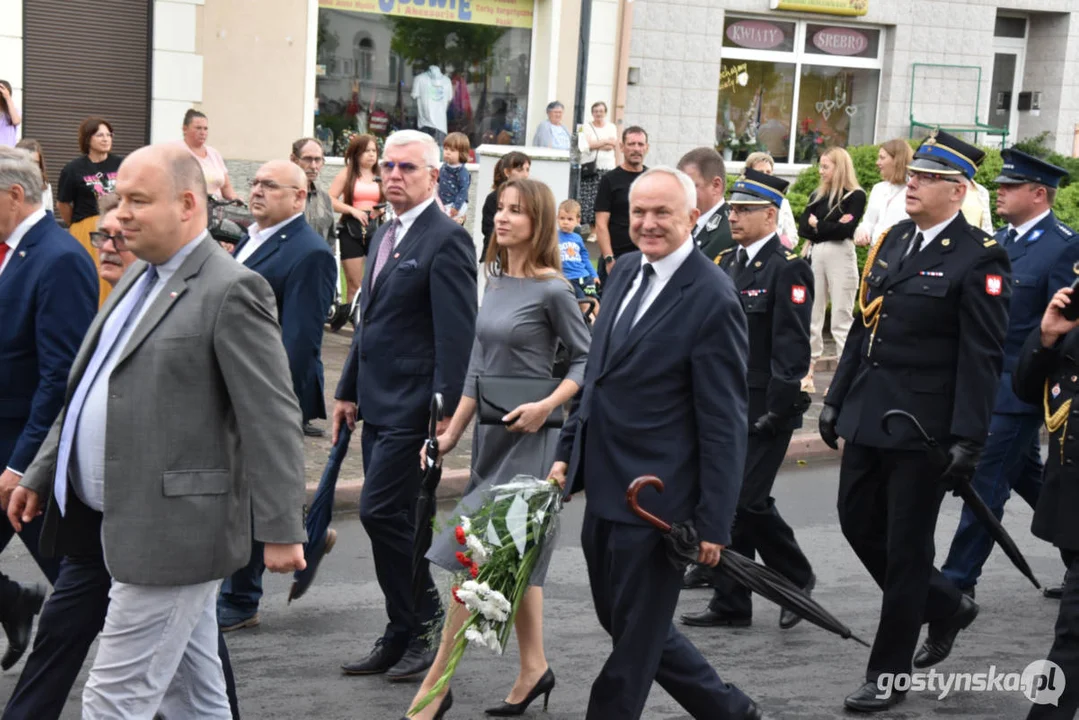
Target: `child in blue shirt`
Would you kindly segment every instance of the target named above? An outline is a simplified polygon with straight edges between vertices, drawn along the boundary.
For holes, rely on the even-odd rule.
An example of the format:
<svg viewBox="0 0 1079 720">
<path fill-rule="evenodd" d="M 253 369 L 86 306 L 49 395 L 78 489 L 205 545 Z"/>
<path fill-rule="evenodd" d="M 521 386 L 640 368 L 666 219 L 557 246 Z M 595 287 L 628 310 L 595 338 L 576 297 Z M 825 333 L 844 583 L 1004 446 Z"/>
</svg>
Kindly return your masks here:
<svg viewBox="0 0 1079 720">
<path fill-rule="evenodd" d="M 439 198 L 447 214 L 457 222 L 463 225 L 468 206 L 468 197 L 471 178 L 465 164 L 469 158 L 471 148 L 467 136 L 459 132 L 454 132 L 447 135 L 443 144 L 443 164 L 440 169 L 438 183 L 438 192 Z"/>
<path fill-rule="evenodd" d="M 598 281 L 596 270 L 591 264 L 584 240 L 574 231 L 580 222 L 580 204 L 570 199 L 562 202 L 558 208 L 559 242 L 563 274 L 572 285 L 578 298 L 597 298 L 596 285 Z"/>
</svg>

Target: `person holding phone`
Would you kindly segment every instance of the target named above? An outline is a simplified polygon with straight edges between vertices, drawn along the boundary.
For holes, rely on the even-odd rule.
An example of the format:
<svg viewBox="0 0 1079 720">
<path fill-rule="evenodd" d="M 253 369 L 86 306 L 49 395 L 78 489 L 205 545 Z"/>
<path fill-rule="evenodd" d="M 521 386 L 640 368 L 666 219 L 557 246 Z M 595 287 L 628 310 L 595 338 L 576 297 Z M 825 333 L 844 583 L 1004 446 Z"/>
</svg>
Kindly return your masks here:
<svg viewBox="0 0 1079 720">
<path fill-rule="evenodd" d="M 1021 401 L 1012 390 L 1012 377 L 1024 340 L 1037 328 L 1053 294 L 1079 277 L 1079 235 L 1058 220 L 1051 209 L 1060 182 L 1069 172 L 1018 150 L 1010 149 L 1002 151 L 1003 166 L 997 182 L 997 214 L 1009 223 L 996 233 L 995 240 L 1009 253 L 1013 276 L 1003 372 L 997 389 L 988 437 L 972 485 L 998 518 L 1002 518 L 1005 504 L 1013 490 L 1033 508 L 1037 503 L 1043 480 L 1039 435 L 1042 422 L 1042 400 L 1032 404 Z M 971 511 L 965 507 L 941 573 L 972 598 L 975 585 L 994 545 L 993 540 Z"/>
</svg>

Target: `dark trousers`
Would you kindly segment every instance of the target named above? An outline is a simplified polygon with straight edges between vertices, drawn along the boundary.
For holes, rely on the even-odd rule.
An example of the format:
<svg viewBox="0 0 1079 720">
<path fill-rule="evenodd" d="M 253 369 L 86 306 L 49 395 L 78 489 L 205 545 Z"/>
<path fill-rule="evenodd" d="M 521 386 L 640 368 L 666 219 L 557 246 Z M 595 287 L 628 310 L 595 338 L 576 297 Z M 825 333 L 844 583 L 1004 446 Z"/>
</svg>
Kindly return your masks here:
<svg viewBox="0 0 1079 720">
<path fill-rule="evenodd" d="M 217 603 L 217 608 L 219 623 L 227 626 L 252 616 L 257 613 L 263 592 L 262 577 L 265 569 L 264 560 L 264 543 L 252 540 L 252 551 L 248 564 L 223 580 Z"/>
<path fill-rule="evenodd" d="M 1068 570 L 1065 576 L 1064 590 L 1056 623 L 1054 640 L 1047 659 L 1060 667 L 1065 678 L 1055 678 L 1054 687 L 1058 689 L 1064 684 L 1063 691 L 1059 698 L 1059 704 L 1034 704 L 1027 716 L 1028 720 L 1071 720 L 1079 710 L 1079 552 L 1061 549 L 1061 555 Z"/>
<path fill-rule="evenodd" d="M 41 557 L 38 546 L 39 539 L 43 522 L 43 516 L 38 516 L 32 522 L 24 524 L 23 530 L 19 535 L 24 545 L 36 562 L 50 584 L 54 584 L 59 571 L 60 563 L 58 559 Z M 0 572 L 0 618 L 4 617 L 10 602 L 18 596 L 19 584 Z M 10 523 L 5 520 L 0 520 L 0 553 L 5 548 L 16 533 Z"/>
<path fill-rule="evenodd" d="M 414 607 L 412 589 L 412 554 L 415 532 L 415 505 L 420 486 L 419 452 L 425 438 L 425 432 L 410 429 L 382 427 L 363 422 L 361 440 L 365 476 L 360 502 L 360 518 L 370 538 L 377 579 L 384 594 L 389 622 L 384 638 L 398 647 L 426 634 L 440 613 L 440 602 L 429 572 L 425 579 L 427 590 L 422 607 Z"/>
<path fill-rule="evenodd" d="M 842 531 L 852 548 L 883 592 L 881 615 L 869 660 L 866 679 L 874 683 L 882 672 L 909 673 L 922 624 L 947 618 L 955 612 L 961 599 L 960 591 L 933 567 L 934 555 L 933 535 L 945 489 L 939 480 L 943 468 L 924 451 L 889 450 L 848 443 L 843 451 L 838 502 L 838 512 Z"/>
<path fill-rule="evenodd" d="M 993 414 L 982 457 L 972 481 L 972 486 L 998 519 L 1002 518 L 1005 505 L 1013 489 L 1034 509 L 1043 483 L 1043 468 L 1040 451 L 1039 434 L 1044 419 L 1039 415 L 1013 415 Z M 958 587 L 964 589 L 975 585 L 995 543 L 989 534 L 965 505 L 946 561 L 941 569 L 942 573 Z"/>
<path fill-rule="evenodd" d="M 805 587 L 813 575 L 811 565 L 798 545 L 793 531 L 780 515 L 771 494 L 776 476 L 783 462 L 794 430 L 785 430 L 774 436 L 750 435 L 748 442 L 744 478 L 730 544 L 727 548 L 753 559 L 758 552 L 764 564 L 781 574 L 799 587 Z M 709 606 L 712 611 L 739 616 L 751 616 L 752 604 L 750 591 L 723 573 L 717 571 L 714 575 L 715 592 Z"/>
<path fill-rule="evenodd" d="M 653 680 L 657 682 L 697 720 L 721 720 L 725 718 L 742 718 L 750 707 L 750 699 L 737 688 L 724 682 L 700 653 L 674 626 L 672 621 L 681 586 L 681 573 L 668 561 L 660 533 L 651 527 L 622 524 L 600 519 L 586 509 L 582 531 L 582 545 L 587 564 L 593 599 L 599 621 L 612 638 L 613 649 L 592 687 L 586 720 L 634 720 L 641 717 Z"/>
</svg>

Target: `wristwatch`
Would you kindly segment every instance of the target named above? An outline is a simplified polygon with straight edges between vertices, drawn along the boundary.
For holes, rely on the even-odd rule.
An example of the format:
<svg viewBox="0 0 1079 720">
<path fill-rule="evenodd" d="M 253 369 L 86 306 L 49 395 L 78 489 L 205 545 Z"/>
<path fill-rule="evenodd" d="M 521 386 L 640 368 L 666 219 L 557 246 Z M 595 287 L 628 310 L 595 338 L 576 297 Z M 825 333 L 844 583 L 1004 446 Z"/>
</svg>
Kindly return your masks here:
<svg viewBox="0 0 1079 720">
<path fill-rule="evenodd" d="M 606 255 L 602 258 L 605 264 L 607 264 L 613 262 L 616 258 L 612 255 Z"/>
</svg>

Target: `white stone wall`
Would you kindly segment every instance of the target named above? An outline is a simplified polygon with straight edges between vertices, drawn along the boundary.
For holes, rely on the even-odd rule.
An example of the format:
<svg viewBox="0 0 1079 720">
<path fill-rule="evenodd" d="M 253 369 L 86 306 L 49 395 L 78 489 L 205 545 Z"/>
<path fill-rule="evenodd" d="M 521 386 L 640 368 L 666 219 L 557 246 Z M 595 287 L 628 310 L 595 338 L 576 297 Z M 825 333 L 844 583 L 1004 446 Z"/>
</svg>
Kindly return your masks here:
<svg viewBox="0 0 1079 720">
<path fill-rule="evenodd" d="M 834 22 L 861 24 L 885 29 L 885 47 L 876 128 L 876 141 L 908 135 L 910 124 L 910 72 L 914 62 L 977 65 L 982 66 L 982 87 L 978 117 L 983 123 L 988 115 L 993 63 L 993 32 L 998 7 L 1030 13 L 1025 89 L 1043 90 L 1043 105 L 1040 117 L 1020 116 L 1020 139 L 1046 129 L 1056 133 L 1052 141 L 1058 151 L 1071 155 L 1074 125 L 1079 122 L 1079 7 L 1074 0 L 967 0 L 961 3 L 932 0 L 870 0 L 869 13 L 861 19 L 769 11 L 769 0 L 636 0 L 629 66 L 640 68 L 640 83 L 627 89 L 626 124 L 639 124 L 649 131 L 652 145 L 647 164 L 671 164 L 692 147 L 714 144 L 724 12 L 734 12 L 776 19 L 806 19 L 821 23 Z M 941 99 L 934 109 L 942 120 L 965 110 L 947 101 L 959 95 L 943 81 L 933 92 Z"/>
<path fill-rule="evenodd" d="M 23 109 L 23 0 L 0 0 L 0 78 L 8 81 L 13 86 L 13 100 L 17 107 Z M 21 126 L 18 131 L 21 138 Z"/>
<path fill-rule="evenodd" d="M 185 111 L 203 100 L 203 58 L 197 47 L 197 6 L 202 6 L 206 0 L 155 0 L 153 23 L 153 53 L 151 103 L 151 143 L 182 139 L 182 122 Z"/>
</svg>

